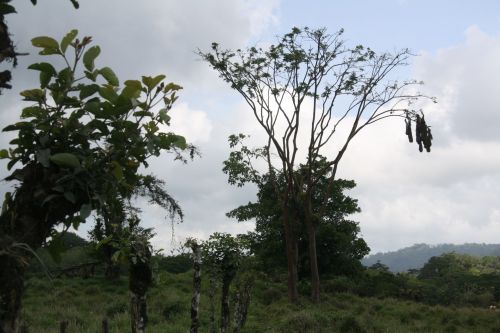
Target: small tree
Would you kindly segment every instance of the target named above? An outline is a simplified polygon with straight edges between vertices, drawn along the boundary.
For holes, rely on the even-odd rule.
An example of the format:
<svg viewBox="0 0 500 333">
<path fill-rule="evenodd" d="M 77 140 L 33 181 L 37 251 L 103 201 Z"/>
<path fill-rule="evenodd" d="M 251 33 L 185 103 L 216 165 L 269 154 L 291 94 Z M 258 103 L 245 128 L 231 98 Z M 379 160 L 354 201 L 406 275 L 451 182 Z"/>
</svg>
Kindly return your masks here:
<svg viewBox="0 0 500 333">
<path fill-rule="evenodd" d="M 228 332 L 230 328 L 230 314 L 229 293 L 231 284 L 236 276 L 242 259 L 244 255 L 244 247 L 241 240 L 225 233 L 215 233 L 208 238 L 203 244 L 203 261 L 205 266 L 212 276 L 220 278 L 222 283 L 220 325 L 220 333 Z"/>
<path fill-rule="evenodd" d="M 110 198 L 118 195 L 122 198 L 129 198 L 142 179 L 138 168 L 148 166 L 147 159 L 168 150 L 179 155 L 184 150 L 193 150 L 182 136 L 160 130 L 162 126 L 168 126 L 170 118 L 168 112 L 177 98 L 176 93 L 181 87 L 173 83 L 164 83 L 164 75 L 153 77 L 142 76 L 142 80 L 128 80 L 121 88 L 118 78 L 109 67 L 95 68 L 95 60 L 100 53 L 99 46 L 89 47 L 91 37 L 77 39 L 77 30 L 72 30 L 59 42 L 47 36 L 33 38 L 32 45 L 41 49 L 40 55 L 55 55 L 61 58 L 65 65 L 59 70 L 47 62 L 33 64 L 29 68 L 40 72 L 40 88 L 24 91 L 20 93 L 31 105 L 23 109 L 21 115 L 22 120 L 6 127 L 3 131 L 15 131 L 19 134 L 11 142 L 12 148 L 0 151 L 0 158 L 9 158 L 8 169 L 21 165 L 5 179 L 16 182 L 16 190 L 12 193 L 7 193 L 0 218 L 0 313 L 0 330 L 7 333 L 17 332 L 21 301 L 24 289 L 24 275 L 29 254 L 26 249 L 36 250 L 50 237 L 56 234 L 58 225 L 78 227 L 90 214 L 93 209 L 105 207 Z"/>
<path fill-rule="evenodd" d="M 390 78 L 390 74 L 406 63 L 412 55 L 407 49 L 394 53 L 377 54 L 372 50 L 362 46 L 348 47 L 341 38 L 342 30 L 334 34 L 328 34 L 324 28 L 316 30 L 293 28 L 291 32 L 286 34 L 267 49 L 252 47 L 246 50 L 223 50 L 217 43 L 213 43 L 211 52 L 199 52 L 200 56 L 212 66 L 226 82 L 244 98 L 267 137 L 266 152 L 270 179 L 274 182 L 275 194 L 280 201 L 285 238 L 288 273 L 288 296 L 292 301 L 297 299 L 297 255 L 295 225 L 300 224 L 295 210 L 298 205 L 304 209 L 304 223 L 307 229 L 308 237 L 312 291 L 312 300 L 319 300 L 319 278 L 316 248 L 316 219 L 312 197 L 321 179 L 326 176 L 329 180 L 322 199 L 327 200 L 335 179 L 340 162 L 353 138 L 367 126 L 391 117 L 401 117 L 408 122 L 417 121 L 417 142 L 425 145 L 429 152 L 432 136 L 424 120 L 412 107 L 413 103 L 423 96 L 412 88 L 422 83 L 413 80 L 401 82 Z M 329 161 L 323 168 L 313 173 L 311 166 L 318 161 L 320 155 L 326 155 Z M 303 162 L 307 171 L 299 176 L 296 172 L 300 157 L 299 152 L 304 156 Z M 284 174 L 285 186 L 281 187 L 273 180 L 278 172 Z M 340 150 L 332 157 L 327 152 L 328 145 L 336 143 Z M 340 135 L 340 126 L 347 130 L 346 135 Z"/>
<path fill-rule="evenodd" d="M 355 187 L 355 182 L 351 180 L 336 179 L 330 193 L 330 197 L 326 200 L 320 197 L 323 193 L 324 187 L 328 185 L 328 180 L 325 176 L 319 184 L 313 196 L 313 206 L 316 214 L 323 213 L 318 218 L 316 227 L 318 240 L 318 264 L 320 273 L 351 274 L 359 273 L 361 266 L 360 259 L 369 253 L 369 248 L 363 239 L 359 237 L 359 227 L 357 223 L 346 219 L 348 215 L 361 211 L 356 200 L 343 193 Z M 239 221 L 255 220 L 256 225 L 255 231 L 248 234 L 251 251 L 256 257 L 262 270 L 271 271 L 286 268 L 285 249 L 281 212 L 279 201 L 274 194 L 274 188 L 269 179 L 269 173 L 255 178 L 258 187 L 257 200 L 241 206 L 227 213 L 228 217 L 235 218 Z M 305 277 L 305 273 L 309 274 L 309 259 L 307 255 L 307 232 L 304 225 L 299 225 L 296 230 L 297 236 L 297 246 L 299 250 L 298 265 L 299 278 Z M 315 170 L 321 167 L 328 162 L 324 158 L 314 165 Z M 284 177 L 280 173 L 276 178 L 280 186 L 284 186 Z M 225 163 L 226 169 L 236 166 L 232 163 Z M 299 209 L 297 214 L 301 219 L 304 211 Z M 301 166 L 297 172 L 305 172 L 304 166 Z M 325 209 L 318 204 L 326 205 Z"/>
</svg>

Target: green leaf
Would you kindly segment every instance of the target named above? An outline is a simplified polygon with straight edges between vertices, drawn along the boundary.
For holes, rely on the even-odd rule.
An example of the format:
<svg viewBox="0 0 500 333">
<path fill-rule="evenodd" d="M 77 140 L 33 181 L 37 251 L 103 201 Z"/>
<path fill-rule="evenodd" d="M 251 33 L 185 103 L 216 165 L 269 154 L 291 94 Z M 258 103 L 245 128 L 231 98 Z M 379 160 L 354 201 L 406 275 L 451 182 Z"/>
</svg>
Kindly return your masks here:
<svg viewBox="0 0 500 333">
<path fill-rule="evenodd" d="M 99 91 L 100 88 L 99 85 L 95 84 L 90 84 L 92 85 L 88 85 L 84 86 L 81 88 L 79 96 L 82 100 L 90 96 Z"/>
<path fill-rule="evenodd" d="M 14 7 L 8 4 L 4 3 L 0 3 L 0 15 L 5 15 L 13 13 L 17 13 Z"/>
<path fill-rule="evenodd" d="M 95 114 L 99 113 L 100 109 L 100 104 L 98 99 L 91 99 L 85 104 L 84 109 L 91 113 L 95 115 Z"/>
<path fill-rule="evenodd" d="M 33 46 L 36 47 L 47 49 L 55 49 L 59 50 L 59 43 L 54 39 L 50 37 L 46 36 L 39 36 L 41 37 L 36 37 L 31 40 Z"/>
<path fill-rule="evenodd" d="M 1 150 L 0 151 L 0 159 L 6 159 L 10 158 L 9 155 L 9 154 L 8 150 L 4 149 L 3 149 Z"/>
<path fill-rule="evenodd" d="M 47 55 L 60 54 L 60 50 L 55 48 L 45 48 L 38 53 L 41 55 Z"/>
<path fill-rule="evenodd" d="M 176 135 L 174 140 L 173 145 L 182 150 L 186 149 L 187 148 L 187 144 L 186 140 L 183 136 L 177 135 Z"/>
<path fill-rule="evenodd" d="M 84 53 L 83 58 L 83 62 L 86 69 L 91 73 L 94 69 L 94 61 L 100 53 L 100 47 L 98 46 L 95 46 L 91 47 Z"/>
<path fill-rule="evenodd" d="M 45 99 L 45 95 L 43 90 L 39 89 L 33 89 L 31 90 L 26 90 L 21 92 L 20 95 L 25 98 L 23 99 L 26 101 L 32 101 L 41 102 Z"/>
<path fill-rule="evenodd" d="M 171 82 L 172 83 L 169 83 L 164 87 L 163 92 L 166 93 L 172 91 L 177 91 L 183 88 L 182 87 L 182 86 L 175 84 Z"/>
<path fill-rule="evenodd" d="M 90 80 L 94 82 L 96 81 L 98 74 L 99 74 L 97 70 L 95 71 L 84 71 L 86 77 Z"/>
<path fill-rule="evenodd" d="M 64 192 L 63 196 L 64 196 L 66 200 L 74 204 L 75 202 L 76 204 L 76 198 L 73 192 L 67 191 L 68 192 Z"/>
<path fill-rule="evenodd" d="M 128 80 L 124 82 L 125 86 L 120 95 L 121 96 L 128 99 L 137 98 L 140 96 L 142 87 L 141 82 L 137 80 Z"/>
<path fill-rule="evenodd" d="M 80 218 L 84 220 L 89 216 L 90 216 L 92 210 L 92 206 L 89 204 L 83 204 L 80 209 Z"/>
<path fill-rule="evenodd" d="M 66 52 L 67 48 L 77 35 L 79 30 L 73 29 L 62 39 L 61 44 L 61 50 L 63 54 Z"/>
<path fill-rule="evenodd" d="M 167 113 L 167 110 L 165 109 L 161 109 L 158 114 L 159 117 L 162 123 L 169 124 L 169 122 L 171 118 Z"/>
<path fill-rule="evenodd" d="M 112 173 L 117 180 L 120 181 L 123 179 L 124 175 L 123 176 L 123 171 L 121 166 L 118 162 L 114 161 L 112 162 L 113 166 Z"/>
<path fill-rule="evenodd" d="M 159 75 L 153 78 L 148 76 L 142 76 L 142 81 L 150 91 L 160 83 L 166 76 L 164 75 Z"/>
<path fill-rule="evenodd" d="M 78 159 L 74 154 L 68 153 L 59 153 L 50 156 L 50 161 L 55 164 L 62 167 L 76 168 L 80 167 L 80 163 Z"/>
<path fill-rule="evenodd" d="M 107 85 L 102 87 L 99 90 L 99 94 L 104 98 L 113 104 L 117 102 L 118 96 L 117 94 L 112 86 Z"/>
<path fill-rule="evenodd" d="M 30 117 L 36 118 L 40 117 L 43 113 L 44 111 L 45 110 L 37 106 L 31 106 L 23 109 L 21 114 L 21 118 L 32 118 Z"/>
<path fill-rule="evenodd" d="M 58 73 L 58 78 L 61 83 L 62 84 L 67 87 L 69 87 L 71 84 L 73 80 L 73 74 L 70 68 L 68 67 L 66 67 Z"/>
<path fill-rule="evenodd" d="M 50 149 L 46 148 L 48 149 L 41 149 L 37 150 L 36 155 L 37 160 L 45 167 L 48 168 L 50 165 Z"/>
<path fill-rule="evenodd" d="M 47 87 L 50 82 L 52 75 L 51 75 L 46 72 L 40 72 L 40 78 L 39 76 L 40 83 L 40 87 L 43 89 Z"/>
<path fill-rule="evenodd" d="M 109 134 L 109 130 L 106 124 L 100 120 L 94 119 L 88 123 L 88 126 L 98 130 L 105 135 Z"/>
<path fill-rule="evenodd" d="M 42 62 L 41 63 L 37 63 L 31 64 L 28 68 L 28 69 L 37 70 L 43 72 L 45 72 L 56 77 L 57 73 L 55 69 L 50 63 Z"/>
<path fill-rule="evenodd" d="M 101 74 L 104 78 L 110 85 L 117 86 L 119 85 L 119 81 L 117 77 L 110 67 L 106 67 L 99 69 L 99 74 Z"/>
</svg>

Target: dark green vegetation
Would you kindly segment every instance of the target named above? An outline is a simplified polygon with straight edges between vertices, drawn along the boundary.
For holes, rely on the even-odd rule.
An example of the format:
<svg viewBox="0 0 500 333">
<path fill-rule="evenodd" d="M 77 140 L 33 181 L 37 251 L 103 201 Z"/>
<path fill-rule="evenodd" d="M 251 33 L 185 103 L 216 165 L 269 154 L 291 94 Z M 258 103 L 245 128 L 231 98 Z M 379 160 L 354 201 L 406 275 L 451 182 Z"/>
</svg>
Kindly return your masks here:
<svg viewBox="0 0 500 333">
<path fill-rule="evenodd" d="M 500 244 L 481 244 L 469 243 L 460 245 L 450 244 L 442 244 L 433 246 L 425 244 L 418 244 L 395 251 L 384 253 L 378 253 L 367 256 L 361 262 L 366 266 L 370 266 L 378 262 L 388 266 L 389 270 L 393 272 L 404 272 L 413 269 L 420 269 L 431 257 L 453 252 L 460 254 L 466 254 L 476 256 L 500 256 Z"/>
<path fill-rule="evenodd" d="M 488 306 L 500 304 L 500 257 L 475 257 L 464 255 L 446 254 L 429 260 L 418 275 L 402 274 L 392 274 L 382 263 L 350 275 L 322 275 L 322 300 L 316 304 L 309 300 L 310 286 L 307 278 L 299 281 L 299 301 L 291 305 L 286 298 L 286 266 L 268 273 L 253 271 L 251 300 L 245 325 L 240 332 L 472 332 L 497 332 L 500 328 L 500 316 Z M 34 332 L 55 332 L 61 320 L 69 320 L 71 332 L 98 332 L 103 316 L 109 319 L 111 332 L 126 332 L 129 326 L 129 300 L 126 275 L 121 275 L 119 279 L 111 282 L 104 278 L 104 267 L 100 266 L 95 276 L 88 278 L 58 278 L 51 281 L 45 277 L 43 271 L 33 269 L 28 280 L 22 322 Z M 153 259 L 153 284 L 148 294 L 148 332 L 186 332 L 190 325 L 190 303 L 192 291 L 192 259 L 186 254 L 166 257 L 156 255 Z M 221 322 L 218 315 L 222 306 L 229 306 L 231 325 L 234 321 L 235 299 L 241 277 L 239 273 L 230 276 L 236 280 L 229 288 L 228 297 L 222 302 L 224 277 L 220 274 L 225 266 L 231 266 L 230 274 L 234 274 L 234 267 L 244 264 L 242 253 L 235 253 L 229 245 L 228 257 L 223 259 L 224 247 L 215 246 L 219 243 L 229 244 L 235 241 L 222 234 L 214 236 L 204 251 L 210 251 L 220 270 L 216 278 L 219 282 L 214 285 L 210 278 L 214 273 L 206 259 L 201 271 L 200 332 L 207 332 L 212 323 L 211 314 L 214 306 L 216 327 Z M 92 260 L 86 245 L 69 248 L 62 256 L 62 262 L 74 264 L 77 256 L 83 263 Z M 62 264 L 58 268 L 68 267 Z"/>
<path fill-rule="evenodd" d="M 354 287 L 362 288 L 362 284 L 349 278 L 325 279 L 322 285 L 323 297 L 319 303 L 313 304 L 308 298 L 309 291 L 306 285 L 301 286 L 298 303 L 290 304 L 286 298 L 286 287 L 279 277 L 272 278 L 260 274 L 255 281 L 247 321 L 242 331 L 250 333 L 263 332 L 395 332 L 498 332 L 500 328 L 500 315 L 484 306 L 471 307 L 431 305 L 397 298 L 391 295 L 382 298 L 384 290 L 397 290 L 397 277 L 370 270 L 366 272 L 372 279 L 366 278 L 366 285 L 370 280 L 374 297 L 360 296 L 347 290 Z M 111 283 L 101 276 L 91 278 L 55 279 L 51 282 L 42 276 L 29 278 L 21 322 L 29 327 L 31 332 L 43 333 L 56 332 L 61 320 L 69 320 L 70 332 L 99 332 L 102 317 L 109 318 L 110 332 L 120 333 L 129 331 L 129 298 L 127 288 L 127 279 L 123 277 Z M 148 333 L 171 332 L 185 333 L 190 325 L 191 272 L 176 274 L 162 271 L 155 275 L 155 283 L 148 294 L 149 312 Z M 209 285 L 208 280 L 203 278 L 200 307 L 201 332 L 208 332 L 210 305 L 208 298 Z"/>
</svg>

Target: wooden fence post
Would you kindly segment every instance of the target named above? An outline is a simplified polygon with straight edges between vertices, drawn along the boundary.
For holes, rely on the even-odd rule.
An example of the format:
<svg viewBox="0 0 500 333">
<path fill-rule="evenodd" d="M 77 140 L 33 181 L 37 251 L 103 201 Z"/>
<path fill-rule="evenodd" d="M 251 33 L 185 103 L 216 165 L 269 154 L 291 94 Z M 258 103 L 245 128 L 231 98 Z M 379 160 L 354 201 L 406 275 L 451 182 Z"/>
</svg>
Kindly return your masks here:
<svg viewBox="0 0 500 333">
<path fill-rule="evenodd" d="M 102 333 L 109 333 L 108 319 L 106 318 L 105 317 L 102 321 Z"/>
<path fill-rule="evenodd" d="M 67 333 L 68 321 L 64 320 L 60 322 L 60 333 Z"/>
</svg>

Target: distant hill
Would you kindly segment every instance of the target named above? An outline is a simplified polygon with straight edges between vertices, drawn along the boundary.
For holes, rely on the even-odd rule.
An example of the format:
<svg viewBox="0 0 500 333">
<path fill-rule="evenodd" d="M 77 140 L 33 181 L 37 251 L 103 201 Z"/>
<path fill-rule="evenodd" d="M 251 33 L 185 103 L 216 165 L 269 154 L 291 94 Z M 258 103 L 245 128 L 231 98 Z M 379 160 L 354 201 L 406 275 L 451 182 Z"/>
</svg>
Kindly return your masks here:
<svg viewBox="0 0 500 333">
<path fill-rule="evenodd" d="M 403 272 L 412 269 L 420 269 L 431 257 L 440 255 L 444 253 L 454 252 L 462 254 L 466 254 L 483 257 L 484 256 L 500 256 L 500 244 L 484 244 L 468 243 L 463 245 L 449 244 L 432 245 L 422 244 L 416 244 L 412 246 L 401 249 L 397 251 L 384 253 L 378 253 L 365 257 L 362 261 L 363 265 L 370 266 L 378 262 L 388 266 L 392 272 Z"/>
</svg>

